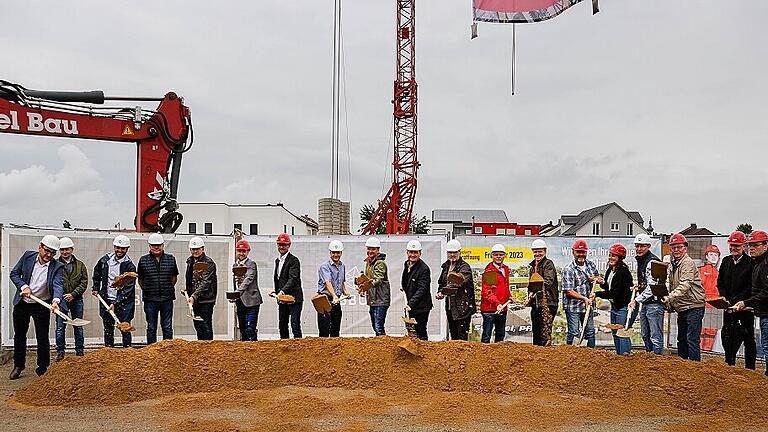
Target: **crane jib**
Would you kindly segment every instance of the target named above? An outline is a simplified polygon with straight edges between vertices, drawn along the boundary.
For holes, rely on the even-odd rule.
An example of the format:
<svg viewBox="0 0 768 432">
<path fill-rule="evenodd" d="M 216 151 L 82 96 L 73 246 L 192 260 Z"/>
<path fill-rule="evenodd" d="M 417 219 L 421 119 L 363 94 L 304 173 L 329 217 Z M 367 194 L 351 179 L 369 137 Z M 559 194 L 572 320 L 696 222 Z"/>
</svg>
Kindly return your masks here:
<svg viewBox="0 0 768 432">
<path fill-rule="evenodd" d="M 60 119 L 51 117 L 46 118 L 42 114 L 34 112 L 28 112 L 20 117 L 17 111 L 11 110 L 6 114 L 0 112 L 0 130 L 6 130 L 24 132 L 43 132 L 70 135 L 79 135 L 77 120 Z"/>
</svg>

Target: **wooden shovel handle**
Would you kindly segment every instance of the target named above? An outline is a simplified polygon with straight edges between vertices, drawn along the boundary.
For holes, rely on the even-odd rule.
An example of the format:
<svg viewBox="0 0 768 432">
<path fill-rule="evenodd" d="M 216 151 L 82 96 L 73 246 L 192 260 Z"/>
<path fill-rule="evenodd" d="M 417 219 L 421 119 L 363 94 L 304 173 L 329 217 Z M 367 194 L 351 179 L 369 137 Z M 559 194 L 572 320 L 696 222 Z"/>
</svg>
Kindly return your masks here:
<svg viewBox="0 0 768 432">
<path fill-rule="evenodd" d="M 53 312 L 53 308 L 52 305 L 42 300 L 34 295 L 30 293 L 29 298 L 38 303 L 44 306 L 48 309 Z M 62 318 L 67 321 L 71 321 L 71 318 L 62 312 L 58 309 L 53 313 L 55 313 Z"/>
<path fill-rule="evenodd" d="M 121 322 L 120 321 L 113 310 L 111 310 L 109 306 L 103 298 L 97 293 L 96 292 L 96 297 L 105 308 L 108 312 L 113 318 L 115 322 L 115 326 L 116 325 Z"/>
</svg>

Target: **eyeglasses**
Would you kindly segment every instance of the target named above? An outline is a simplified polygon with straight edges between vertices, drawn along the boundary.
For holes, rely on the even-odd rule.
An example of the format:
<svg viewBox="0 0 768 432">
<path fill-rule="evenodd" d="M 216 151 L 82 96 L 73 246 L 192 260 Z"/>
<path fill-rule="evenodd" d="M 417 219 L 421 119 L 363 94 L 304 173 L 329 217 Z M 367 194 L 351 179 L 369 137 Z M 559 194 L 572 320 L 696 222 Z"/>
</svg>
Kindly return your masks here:
<svg viewBox="0 0 768 432">
<path fill-rule="evenodd" d="M 47 254 L 51 255 L 55 255 L 57 251 L 46 247 L 43 247 L 43 251 Z"/>
</svg>

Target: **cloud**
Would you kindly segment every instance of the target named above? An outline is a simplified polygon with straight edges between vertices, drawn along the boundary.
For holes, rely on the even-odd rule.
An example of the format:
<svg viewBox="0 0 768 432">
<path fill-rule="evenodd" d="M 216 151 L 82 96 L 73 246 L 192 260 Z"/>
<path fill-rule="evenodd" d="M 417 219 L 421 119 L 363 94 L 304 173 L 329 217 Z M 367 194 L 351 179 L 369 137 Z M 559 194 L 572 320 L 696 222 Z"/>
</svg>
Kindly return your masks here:
<svg viewBox="0 0 768 432">
<path fill-rule="evenodd" d="M 130 198 L 118 199 L 101 189 L 103 183 L 102 178 L 91 162 L 79 148 L 70 143 L 57 149 L 58 160 L 61 164 L 61 168 L 57 170 L 41 165 L 32 165 L 26 168 L 0 172 L 0 202 L 5 203 L 0 209 L 0 221 L 15 223 L 46 224 L 58 224 L 67 218 L 74 226 L 111 227 L 119 220 L 124 228 L 132 225 L 132 206 Z"/>
</svg>

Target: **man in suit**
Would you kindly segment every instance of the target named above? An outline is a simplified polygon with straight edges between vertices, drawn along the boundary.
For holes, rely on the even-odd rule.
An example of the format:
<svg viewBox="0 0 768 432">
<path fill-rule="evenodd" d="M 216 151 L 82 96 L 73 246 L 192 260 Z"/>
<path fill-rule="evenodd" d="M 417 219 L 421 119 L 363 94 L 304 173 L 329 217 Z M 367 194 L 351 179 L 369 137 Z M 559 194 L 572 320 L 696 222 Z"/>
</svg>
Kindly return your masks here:
<svg viewBox="0 0 768 432">
<path fill-rule="evenodd" d="M 276 295 L 285 294 L 293 296 L 295 300 L 293 304 L 283 303 L 278 300 L 278 311 L 280 338 L 285 339 L 289 338 L 288 324 L 290 319 L 291 330 L 294 338 L 302 338 L 301 321 L 301 314 L 303 303 L 303 294 L 301 285 L 300 264 L 299 259 L 290 253 L 291 239 L 287 234 L 283 233 L 277 237 L 277 249 L 280 256 L 275 261 L 274 285 Z"/>
<path fill-rule="evenodd" d="M 416 320 L 415 330 L 418 338 L 422 340 L 428 340 L 427 327 L 427 323 L 430 311 L 433 306 L 430 288 L 431 281 L 430 270 L 428 266 L 421 258 L 422 245 L 418 240 L 412 240 L 407 243 L 407 255 L 408 259 L 405 263 L 401 280 L 401 286 L 406 295 L 407 301 L 405 308 L 409 311 L 410 317 Z"/>
<path fill-rule="evenodd" d="M 263 302 L 262 298 L 258 285 L 258 276 L 256 263 L 248 257 L 251 247 L 247 240 L 239 240 L 236 245 L 236 260 L 233 267 L 244 266 L 247 268 L 246 272 L 241 281 L 235 280 L 236 291 L 240 292 L 240 297 L 235 301 L 236 307 L 238 324 L 242 341 L 256 341 L 258 332 L 257 325 L 260 306 Z"/>
<path fill-rule="evenodd" d="M 27 333 L 29 329 L 29 323 L 30 317 L 34 321 L 37 344 L 37 365 L 36 372 L 38 376 L 43 375 L 50 364 L 50 347 L 49 338 L 50 314 L 59 308 L 66 313 L 66 303 L 61 302 L 64 293 L 63 282 L 63 264 L 53 259 L 60 247 L 60 241 L 56 236 L 47 235 L 42 238 L 37 251 L 26 251 L 19 260 L 10 273 L 10 279 L 16 287 L 13 303 L 14 353 L 14 366 L 8 378 L 12 380 L 19 378 L 25 366 Z M 44 301 L 50 302 L 53 307 L 52 311 L 32 300 L 29 295 L 33 295 Z"/>
</svg>

